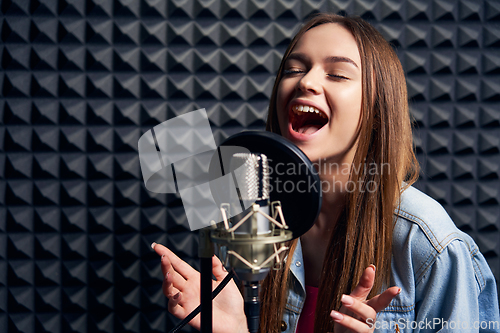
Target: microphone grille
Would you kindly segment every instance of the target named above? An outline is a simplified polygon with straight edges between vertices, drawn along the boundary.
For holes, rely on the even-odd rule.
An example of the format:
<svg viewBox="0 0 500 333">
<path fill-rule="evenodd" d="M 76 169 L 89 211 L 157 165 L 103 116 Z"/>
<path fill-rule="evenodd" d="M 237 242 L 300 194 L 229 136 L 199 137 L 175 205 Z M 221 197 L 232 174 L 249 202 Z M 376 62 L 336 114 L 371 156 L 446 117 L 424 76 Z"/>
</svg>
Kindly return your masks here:
<svg viewBox="0 0 500 333">
<path fill-rule="evenodd" d="M 237 174 L 238 182 L 242 200 L 256 201 L 269 199 L 269 188 L 270 183 L 269 166 L 267 156 L 263 154 L 247 153 L 237 153 L 233 155 L 231 163 L 231 168 Z M 240 168 L 241 172 L 236 172 L 236 168 Z"/>
</svg>

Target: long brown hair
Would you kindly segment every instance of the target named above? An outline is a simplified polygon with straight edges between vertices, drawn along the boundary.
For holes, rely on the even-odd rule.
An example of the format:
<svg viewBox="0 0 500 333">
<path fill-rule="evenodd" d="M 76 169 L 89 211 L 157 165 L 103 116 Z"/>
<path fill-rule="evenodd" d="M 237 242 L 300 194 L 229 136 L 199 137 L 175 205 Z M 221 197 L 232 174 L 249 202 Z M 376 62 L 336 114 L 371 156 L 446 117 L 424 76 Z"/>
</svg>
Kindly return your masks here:
<svg viewBox="0 0 500 333">
<path fill-rule="evenodd" d="M 328 23 L 336 23 L 347 29 L 355 38 L 361 58 L 363 92 L 358 145 L 351 168 L 350 180 L 363 186 L 376 185 L 376 191 L 347 191 L 341 216 L 334 226 L 325 257 L 321 274 L 315 318 L 315 333 L 333 331 L 333 322 L 329 315 L 332 309 L 338 310 L 341 306 L 341 295 L 350 293 L 357 284 L 365 268 L 373 263 L 377 268 L 374 286 L 369 296 L 371 298 L 389 286 L 392 250 L 393 217 L 402 190 L 416 181 L 418 177 L 419 167 L 413 150 L 412 133 L 405 77 L 400 61 L 391 46 L 375 28 L 360 18 L 323 13 L 315 16 L 300 29 L 287 48 L 278 71 L 270 102 L 266 130 L 281 134 L 278 123 L 276 101 L 279 84 L 282 78 L 285 61 L 305 32 L 317 26 Z M 272 271 L 263 282 L 260 333 L 279 332 L 287 295 L 291 260 L 287 260 L 285 268 L 279 271 Z M 292 256 L 297 244 L 297 239 L 291 243 L 288 258 Z M 373 165 L 379 168 L 378 172 L 367 172 L 366 165 Z"/>
</svg>

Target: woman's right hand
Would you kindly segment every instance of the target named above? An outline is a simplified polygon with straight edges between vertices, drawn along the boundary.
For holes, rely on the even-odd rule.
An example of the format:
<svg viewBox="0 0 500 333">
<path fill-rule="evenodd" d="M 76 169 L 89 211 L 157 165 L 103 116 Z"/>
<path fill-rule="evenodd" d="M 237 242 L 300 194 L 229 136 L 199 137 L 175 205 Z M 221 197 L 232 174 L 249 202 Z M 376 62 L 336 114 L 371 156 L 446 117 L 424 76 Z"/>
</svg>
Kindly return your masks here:
<svg viewBox="0 0 500 333">
<path fill-rule="evenodd" d="M 191 313 L 196 307 L 200 305 L 200 273 L 197 271 L 167 248 L 160 244 L 153 243 L 151 246 L 157 254 L 161 256 L 161 267 L 164 278 L 162 286 L 164 295 L 169 299 L 168 306 L 168 311 L 178 318 L 183 319 Z M 243 298 L 239 290 L 234 281 L 230 281 L 220 293 L 213 301 L 213 333 L 221 333 L 248 332 L 246 317 L 244 313 L 244 303 Z M 213 281 L 213 290 L 219 285 L 227 274 L 220 261 L 215 255 L 212 259 L 212 268 L 216 281 Z M 189 324 L 200 331 L 201 322 L 199 313 Z"/>
</svg>

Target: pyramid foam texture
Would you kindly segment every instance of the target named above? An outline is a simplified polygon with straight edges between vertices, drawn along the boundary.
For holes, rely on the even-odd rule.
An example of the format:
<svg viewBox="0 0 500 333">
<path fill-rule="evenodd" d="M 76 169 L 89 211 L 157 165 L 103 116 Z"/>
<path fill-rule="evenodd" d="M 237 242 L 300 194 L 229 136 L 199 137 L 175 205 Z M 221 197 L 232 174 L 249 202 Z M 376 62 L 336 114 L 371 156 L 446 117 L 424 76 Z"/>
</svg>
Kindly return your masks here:
<svg viewBox="0 0 500 333">
<path fill-rule="evenodd" d="M 162 276 L 157 255 L 148 246 L 154 241 L 165 244 L 197 268 L 197 235 L 189 231 L 179 195 L 149 193 L 142 183 L 137 146 L 138 138 L 152 127 L 175 116 L 201 108 L 207 109 L 216 143 L 244 129 L 263 129 L 273 82 L 283 52 L 301 23 L 312 13 L 328 11 L 359 15 L 372 22 L 395 47 L 406 71 L 412 112 L 416 124 L 415 145 L 424 171 L 417 186 L 443 204 L 460 228 L 474 237 L 496 276 L 500 278 L 500 1 L 443 0 L 416 1 L 364 0 L 220 1 L 190 0 L 3 0 L 0 6 L 0 332 L 167 332 L 178 321 L 167 313 L 167 301 L 161 290 Z"/>
</svg>

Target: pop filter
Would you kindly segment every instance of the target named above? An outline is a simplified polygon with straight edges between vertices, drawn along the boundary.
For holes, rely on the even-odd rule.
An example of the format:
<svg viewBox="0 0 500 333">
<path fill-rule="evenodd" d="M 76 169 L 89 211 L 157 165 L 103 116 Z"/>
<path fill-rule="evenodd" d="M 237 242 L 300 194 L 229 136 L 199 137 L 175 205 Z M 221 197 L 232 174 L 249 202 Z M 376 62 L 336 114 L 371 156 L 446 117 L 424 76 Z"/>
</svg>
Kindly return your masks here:
<svg viewBox="0 0 500 333">
<path fill-rule="evenodd" d="M 222 166 L 229 166 L 231 158 L 235 153 L 244 152 L 258 153 L 266 155 L 268 159 L 270 174 L 270 201 L 280 201 L 286 222 L 293 234 L 293 238 L 298 238 L 312 227 L 321 209 L 322 199 L 321 185 L 319 176 L 311 161 L 298 147 L 288 140 L 274 133 L 262 131 L 244 131 L 227 138 L 220 146 L 219 154 L 215 154 L 210 163 L 210 174 L 217 174 Z M 217 204 L 221 204 L 218 199 L 218 190 L 212 189 L 212 194 Z"/>
</svg>

